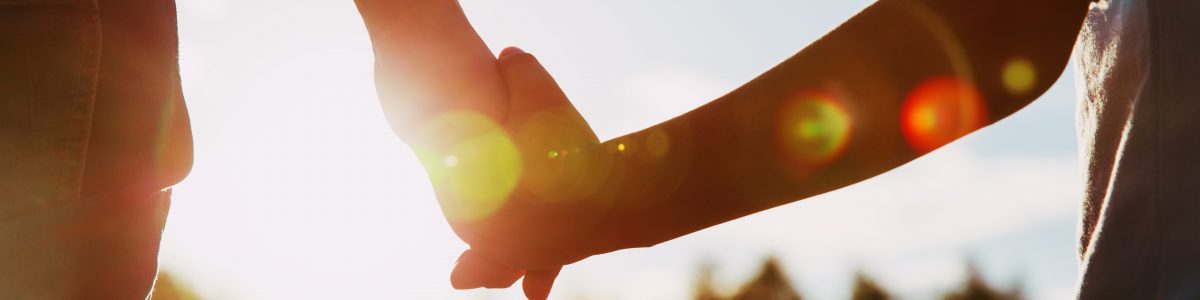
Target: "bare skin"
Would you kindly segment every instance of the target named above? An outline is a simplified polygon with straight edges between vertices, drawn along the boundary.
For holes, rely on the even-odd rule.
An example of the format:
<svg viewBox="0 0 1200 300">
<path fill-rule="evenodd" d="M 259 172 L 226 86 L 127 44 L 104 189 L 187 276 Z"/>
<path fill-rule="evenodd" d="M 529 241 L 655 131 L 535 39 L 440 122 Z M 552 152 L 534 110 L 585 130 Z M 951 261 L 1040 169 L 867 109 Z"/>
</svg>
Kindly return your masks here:
<svg viewBox="0 0 1200 300">
<path fill-rule="evenodd" d="M 646 247 L 763 210 L 838 189 L 893 169 L 960 137 L 1011 115 L 1044 93 L 1064 69 L 1090 1 L 993 0 L 979 1 L 931 0 L 880 0 L 802 51 L 738 89 L 695 110 L 645 130 L 600 143 L 553 80 L 532 55 L 513 49 L 492 60 L 454 1 L 395 1 L 384 8 L 373 7 L 371 0 L 358 3 L 375 42 L 382 101 L 389 110 L 417 107 L 418 116 L 390 113 L 403 138 L 415 148 L 434 180 L 440 203 L 455 232 L 472 247 L 460 259 L 451 278 L 455 288 L 507 287 L 523 276 L 528 298 L 544 299 L 561 267 L 590 256 L 627 248 Z M 508 164 L 496 164 L 496 156 L 456 156 L 454 144 L 494 132 L 502 132 L 516 152 L 518 173 Z M 414 98 L 385 93 L 393 72 L 403 72 L 421 91 Z M 459 110 L 489 117 L 494 126 L 430 126 L 421 124 L 463 123 L 443 116 Z M 460 53 L 439 52 L 436 56 L 387 46 L 437 44 Z M 491 173 L 489 179 L 518 177 L 511 187 L 493 188 L 476 177 Z M 462 186 L 500 190 L 501 197 L 463 194 Z M 382 27 L 451 31 L 434 36 L 415 29 L 384 36 Z M 468 102 L 452 95 L 475 92 Z M 420 62 L 397 68 L 391 61 Z M 475 90 L 460 90 L 464 77 Z M 420 18 L 403 18 L 420 9 Z M 430 24 L 452 24 L 435 28 Z"/>
</svg>

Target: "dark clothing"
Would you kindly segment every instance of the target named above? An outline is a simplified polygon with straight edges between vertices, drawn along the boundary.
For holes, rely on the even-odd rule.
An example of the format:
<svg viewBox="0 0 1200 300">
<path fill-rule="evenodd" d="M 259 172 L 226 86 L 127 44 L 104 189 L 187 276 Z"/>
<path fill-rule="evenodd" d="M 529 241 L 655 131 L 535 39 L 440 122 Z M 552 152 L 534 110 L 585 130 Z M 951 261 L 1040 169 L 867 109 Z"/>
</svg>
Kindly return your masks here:
<svg viewBox="0 0 1200 300">
<path fill-rule="evenodd" d="M 167 0 L 0 0 L 0 299 L 49 299 L 74 297 L 72 290 L 87 283 L 69 281 L 82 268 L 74 257 L 92 255 L 81 251 L 119 251 L 115 249 L 74 249 L 70 245 L 88 230 L 68 226 L 103 227 L 133 220 L 165 212 L 168 194 L 161 191 L 184 178 L 191 165 L 191 135 L 179 83 L 174 1 Z M 94 212 L 118 207 L 132 208 L 111 212 L 110 222 L 80 224 Z M 159 237 L 151 230 L 144 238 L 153 240 L 154 251 Z"/>
<path fill-rule="evenodd" d="M 156 191 L 176 183 L 186 175 L 191 163 L 191 135 L 179 84 L 174 2 L 167 0 L 15 0 L 0 2 L 0 161 L 0 221 L 76 199 L 85 194 L 104 194 L 133 190 Z"/>
<path fill-rule="evenodd" d="M 1086 189 L 1080 233 L 1081 276 L 1080 299 L 1200 299 L 1200 0 L 1105 0 L 1093 5 L 1080 37 L 1079 47 L 1078 82 L 1081 95 L 1078 120 L 1081 153 L 1086 164 Z"/>
</svg>

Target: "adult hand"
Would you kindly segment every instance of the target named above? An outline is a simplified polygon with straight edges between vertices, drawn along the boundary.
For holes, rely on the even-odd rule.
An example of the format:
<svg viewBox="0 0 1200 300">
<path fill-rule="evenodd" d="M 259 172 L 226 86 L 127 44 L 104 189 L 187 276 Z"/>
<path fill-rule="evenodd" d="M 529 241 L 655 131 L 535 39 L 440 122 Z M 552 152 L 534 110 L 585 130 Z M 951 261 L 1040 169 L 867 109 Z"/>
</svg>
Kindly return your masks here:
<svg viewBox="0 0 1200 300">
<path fill-rule="evenodd" d="M 430 176 L 443 211 L 456 233 L 473 248 L 462 255 L 451 278 L 455 288 L 507 287 L 523 275 L 530 298 L 544 298 L 559 267 L 600 251 L 613 234 L 598 235 L 594 232 L 617 232 L 601 224 L 610 202 L 600 187 L 607 177 L 610 159 L 589 127 L 535 57 L 514 48 L 505 50 L 499 59 L 495 58 L 467 21 L 456 1 L 402 1 L 356 0 L 370 34 L 376 55 L 376 80 L 381 102 L 392 128 L 415 150 Z"/>
<path fill-rule="evenodd" d="M 497 65 L 509 93 L 509 114 L 504 121 L 496 122 L 471 112 L 452 112 L 440 119 L 441 124 L 430 126 L 431 133 L 459 132 L 460 140 L 429 147 L 418 147 L 417 152 L 430 175 L 445 215 L 458 235 L 472 247 L 461 256 L 452 275 L 452 284 L 457 288 L 505 288 L 524 275 L 524 290 L 530 299 L 544 299 L 561 267 L 589 256 L 613 250 L 618 230 L 604 222 L 610 202 L 601 188 L 611 165 L 611 149 L 602 148 L 594 133 L 568 100 L 554 80 L 533 56 L 516 48 L 509 48 L 501 53 Z"/>
</svg>

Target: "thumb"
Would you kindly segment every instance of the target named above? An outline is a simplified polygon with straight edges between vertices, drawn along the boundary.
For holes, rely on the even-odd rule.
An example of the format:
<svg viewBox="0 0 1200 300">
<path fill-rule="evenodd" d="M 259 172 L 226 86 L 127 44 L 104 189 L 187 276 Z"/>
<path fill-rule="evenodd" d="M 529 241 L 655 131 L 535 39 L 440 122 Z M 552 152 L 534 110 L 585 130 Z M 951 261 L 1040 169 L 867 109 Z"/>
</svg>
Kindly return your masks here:
<svg viewBox="0 0 1200 300">
<path fill-rule="evenodd" d="M 523 289 L 528 299 L 535 300 L 543 300 L 547 299 L 551 290 L 552 286 L 562 267 L 554 267 L 556 268 L 537 270 L 531 270 L 526 273 L 523 282 Z"/>
<path fill-rule="evenodd" d="M 583 123 L 583 118 L 573 106 L 556 81 L 543 66 L 535 56 L 515 47 L 509 47 L 502 51 L 497 63 L 500 72 L 506 83 L 509 92 L 510 102 L 510 118 L 519 118 L 533 115 L 540 112 L 553 109 L 560 113 L 567 113 L 569 118 L 577 120 Z"/>
</svg>

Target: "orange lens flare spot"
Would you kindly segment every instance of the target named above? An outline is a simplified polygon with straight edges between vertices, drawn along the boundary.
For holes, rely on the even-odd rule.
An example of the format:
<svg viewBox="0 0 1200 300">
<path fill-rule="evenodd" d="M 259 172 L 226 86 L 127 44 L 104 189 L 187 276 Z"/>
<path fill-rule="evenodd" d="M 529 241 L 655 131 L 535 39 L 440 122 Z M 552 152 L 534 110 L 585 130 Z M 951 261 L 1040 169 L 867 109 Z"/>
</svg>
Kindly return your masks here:
<svg viewBox="0 0 1200 300">
<path fill-rule="evenodd" d="M 1007 62 L 1004 66 L 1002 72 L 1002 78 L 1004 86 L 1012 95 L 1022 96 L 1026 95 L 1032 91 L 1036 83 L 1037 77 L 1036 70 L 1032 62 L 1024 58 L 1016 58 Z"/>
<path fill-rule="evenodd" d="M 783 155 L 789 160 L 806 166 L 821 165 L 830 163 L 840 156 L 845 149 L 850 139 L 852 123 L 850 115 L 843 105 L 833 96 L 821 93 L 812 93 L 803 95 L 788 103 L 779 111 L 775 124 L 776 142 Z"/>
<path fill-rule="evenodd" d="M 617 151 L 622 152 L 624 152 L 626 149 L 627 148 L 625 144 L 623 143 L 618 143 L 618 144 L 616 147 Z"/>
<path fill-rule="evenodd" d="M 919 85 L 908 95 L 902 108 L 902 130 L 910 146 L 919 153 L 926 153 L 934 150 L 985 125 L 987 115 L 982 96 L 976 87 L 968 82 L 952 77 L 940 77 L 925 81 Z"/>
</svg>

